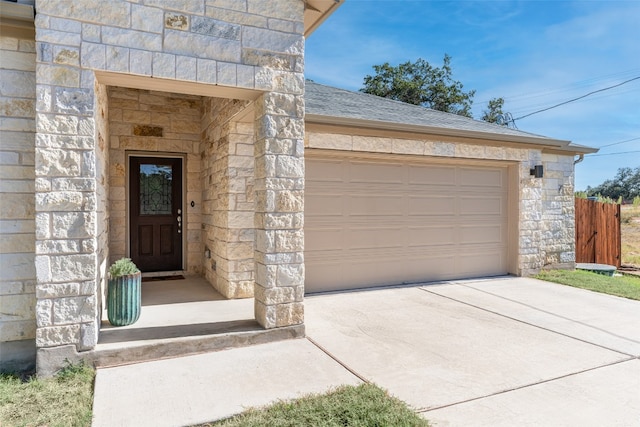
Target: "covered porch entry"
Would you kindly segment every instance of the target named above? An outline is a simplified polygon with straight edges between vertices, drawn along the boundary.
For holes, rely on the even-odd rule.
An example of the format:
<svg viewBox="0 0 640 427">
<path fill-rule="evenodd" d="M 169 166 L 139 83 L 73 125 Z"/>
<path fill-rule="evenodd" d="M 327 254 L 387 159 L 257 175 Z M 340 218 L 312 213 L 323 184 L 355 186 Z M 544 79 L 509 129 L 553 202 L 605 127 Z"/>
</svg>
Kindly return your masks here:
<svg viewBox="0 0 640 427">
<path fill-rule="evenodd" d="M 99 337 L 95 352 L 97 365 L 124 363 L 240 345 L 263 339 L 278 339 L 303 335 L 301 300 L 278 297 L 281 302 L 299 303 L 299 311 L 289 309 L 281 322 L 276 321 L 274 298 L 255 281 L 276 280 L 260 274 L 275 257 L 276 246 L 259 248 L 260 234 L 276 232 L 264 230 L 262 215 L 274 207 L 259 200 L 266 197 L 265 136 L 261 130 L 265 113 L 262 105 L 268 94 L 256 91 L 175 84 L 161 86 L 159 79 L 129 78 L 123 80 L 110 73 L 97 73 L 106 114 L 103 126 L 108 137 L 108 185 L 105 215 L 108 219 L 108 264 L 122 257 L 131 257 L 143 272 L 142 314 L 138 323 L 124 328 L 112 328 L 106 319 L 106 285 L 102 290 L 102 314 Z M 286 327 L 281 332 L 269 331 L 277 327 Z"/>
</svg>

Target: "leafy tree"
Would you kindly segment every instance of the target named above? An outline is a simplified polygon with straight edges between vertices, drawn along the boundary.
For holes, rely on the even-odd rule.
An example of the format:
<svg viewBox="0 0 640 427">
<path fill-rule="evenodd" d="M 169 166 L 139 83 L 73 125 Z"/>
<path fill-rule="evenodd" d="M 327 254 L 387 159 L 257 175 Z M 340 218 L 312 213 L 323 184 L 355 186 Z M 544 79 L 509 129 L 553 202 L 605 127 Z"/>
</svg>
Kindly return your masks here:
<svg viewBox="0 0 640 427">
<path fill-rule="evenodd" d="M 388 62 L 381 65 L 374 65 L 375 75 L 367 75 L 364 79 L 364 87 L 359 91 L 396 100 L 416 105 L 420 105 L 441 111 L 457 114 L 471 118 L 471 107 L 475 91 L 471 90 L 467 92 L 463 91 L 463 83 L 452 79 L 451 57 L 445 53 L 442 67 L 435 67 L 421 58 L 414 62 L 409 61 L 396 66 L 391 66 Z"/>
<path fill-rule="evenodd" d="M 504 104 L 504 98 L 500 97 L 501 98 L 492 98 L 488 104 L 487 109 L 483 110 L 483 114 L 481 120 L 491 123 L 498 123 L 499 117 L 504 114 L 503 110 Z"/>
<path fill-rule="evenodd" d="M 629 167 L 625 167 L 623 168 L 619 168 L 615 177 L 611 180 L 607 180 L 601 184 L 593 188 L 591 187 L 587 187 L 587 194 L 590 196 L 601 196 L 613 199 L 617 199 L 621 197 L 625 200 L 631 200 L 640 195 L 640 166 L 633 169 Z"/>
</svg>

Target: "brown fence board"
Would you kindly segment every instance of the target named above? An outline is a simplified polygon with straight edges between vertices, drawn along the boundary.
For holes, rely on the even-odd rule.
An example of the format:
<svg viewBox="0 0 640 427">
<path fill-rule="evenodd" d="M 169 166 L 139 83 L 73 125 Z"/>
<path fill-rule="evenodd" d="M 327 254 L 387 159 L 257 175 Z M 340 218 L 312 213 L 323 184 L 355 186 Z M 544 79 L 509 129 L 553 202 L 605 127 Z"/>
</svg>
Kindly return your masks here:
<svg viewBox="0 0 640 427">
<path fill-rule="evenodd" d="M 621 267 L 621 240 L 620 217 L 620 205 L 600 202 L 577 198 L 575 202 L 576 234 L 576 262 L 583 263 L 596 263 L 612 265 L 617 267 Z"/>
</svg>

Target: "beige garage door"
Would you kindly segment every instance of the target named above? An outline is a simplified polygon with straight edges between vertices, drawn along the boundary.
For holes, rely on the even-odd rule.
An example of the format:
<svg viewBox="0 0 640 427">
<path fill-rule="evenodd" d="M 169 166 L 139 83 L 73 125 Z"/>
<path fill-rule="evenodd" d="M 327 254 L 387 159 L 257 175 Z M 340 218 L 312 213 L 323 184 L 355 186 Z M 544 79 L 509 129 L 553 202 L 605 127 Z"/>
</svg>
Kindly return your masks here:
<svg viewBox="0 0 640 427">
<path fill-rule="evenodd" d="M 507 274 L 507 168 L 467 165 L 429 164 L 405 161 L 362 160 L 350 158 L 321 158 L 308 156 L 306 161 L 305 232 L 306 293 L 428 281 Z"/>
</svg>

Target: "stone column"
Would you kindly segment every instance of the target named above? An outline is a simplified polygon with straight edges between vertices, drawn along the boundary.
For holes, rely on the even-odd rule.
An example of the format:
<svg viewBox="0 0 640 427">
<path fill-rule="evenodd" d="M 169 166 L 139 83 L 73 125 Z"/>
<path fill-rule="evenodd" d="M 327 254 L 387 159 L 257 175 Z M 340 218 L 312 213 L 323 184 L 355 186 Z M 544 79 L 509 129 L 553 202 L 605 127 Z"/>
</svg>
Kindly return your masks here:
<svg viewBox="0 0 640 427">
<path fill-rule="evenodd" d="M 256 103 L 255 146 L 255 183 L 256 205 L 255 218 L 256 238 L 255 261 L 256 265 L 255 298 L 255 318 L 264 328 L 271 328 L 303 324 L 304 268 L 304 237 L 303 233 L 304 203 L 304 107 L 301 88 L 304 83 L 300 82 L 298 94 L 265 93 Z"/>
<path fill-rule="evenodd" d="M 69 26 L 66 32 L 48 29 L 48 17 L 39 15 L 37 20 L 36 114 L 35 186 L 36 242 L 36 343 L 38 350 L 38 365 L 47 364 L 41 355 L 59 350 L 68 354 L 93 348 L 97 342 L 98 318 L 97 284 L 99 259 L 97 246 L 98 218 L 96 141 L 94 80 L 92 72 L 82 71 L 80 67 L 80 23 L 63 22 Z M 55 43 L 64 41 L 64 46 Z"/>
<path fill-rule="evenodd" d="M 530 169 L 535 165 L 541 163 L 541 154 L 539 150 L 529 150 L 529 157 L 527 161 L 521 162 L 519 168 L 520 182 L 519 195 L 520 199 L 519 206 L 520 217 L 519 218 L 519 273 L 523 276 L 528 276 L 537 273 L 542 265 L 541 240 L 542 204 L 542 195 L 543 179 L 535 178 L 530 175 Z"/>
</svg>

